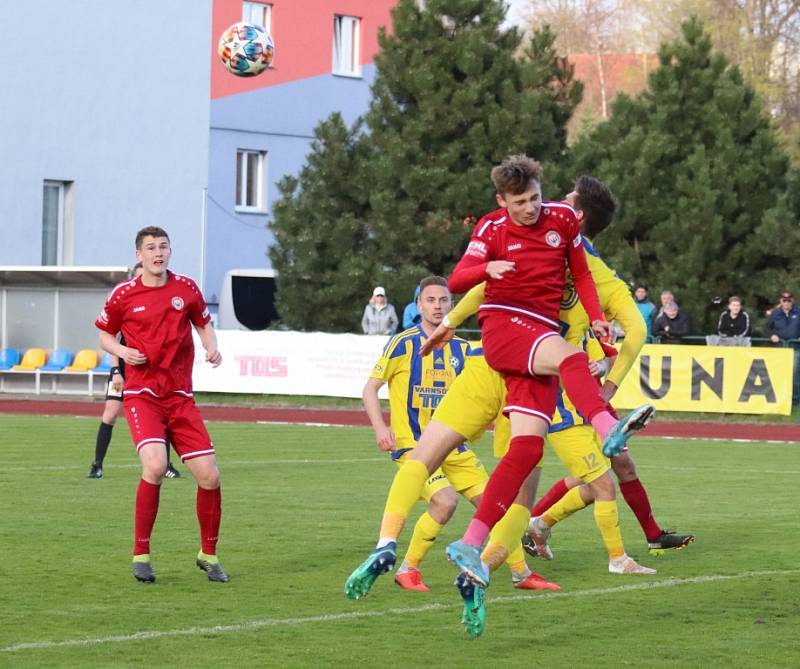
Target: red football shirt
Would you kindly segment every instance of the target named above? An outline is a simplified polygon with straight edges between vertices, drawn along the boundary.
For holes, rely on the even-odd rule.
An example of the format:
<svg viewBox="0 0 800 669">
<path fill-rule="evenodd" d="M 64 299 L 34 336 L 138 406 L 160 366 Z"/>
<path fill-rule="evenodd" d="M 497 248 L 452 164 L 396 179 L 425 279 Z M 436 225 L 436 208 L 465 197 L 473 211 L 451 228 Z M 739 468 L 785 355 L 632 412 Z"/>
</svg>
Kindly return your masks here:
<svg viewBox="0 0 800 669">
<path fill-rule="evenodd" d="M 566 269 L 570 269 L 581 301 L 592 321 L 604 319 L 595 287 L 586 260 L 578 222 L 572 208 L 564 203 L 546 201 L 542 204 L 537 222 L 531 226 L 518 226 L 512 222 L 506 209 L 498 209 L 482 217 L 474 229 L 470 242 L 463 256 L 454 269 L 449 280 L 450 291 L 457 293 L 464 292 L 482 281 L 486 281 L 485 299 L 480 311 L 499 309 L 527 315 L 556 329 L 560 327 L 558 316 L 566 281 Z M 490 278 L 485 272 L 487 263 L 493 260 L 515 261 L 515 271 L 506 273 L 500 280 Z"/>
<path fill-rule="evenodd" d="M 163 286 L 155 287 L 144 286 L 139 278 L 124 282 L 115 287 L 95 323 L 96 327 L 113 335 L 122 332 L 128 347 L 136 348 L 148 358 L 144 365 L 126 365 L 124 394 L 138 394 L 145 392 L 160 397 L 173 392 L 188 395 L 192 394 L 192 371 L 194 360 L 194 347 L 190 325 L 204 327 L 210 320 L 208 310 L 199 288 L 191 278 L 168 271 L 167 281 Z"/>
</svg>

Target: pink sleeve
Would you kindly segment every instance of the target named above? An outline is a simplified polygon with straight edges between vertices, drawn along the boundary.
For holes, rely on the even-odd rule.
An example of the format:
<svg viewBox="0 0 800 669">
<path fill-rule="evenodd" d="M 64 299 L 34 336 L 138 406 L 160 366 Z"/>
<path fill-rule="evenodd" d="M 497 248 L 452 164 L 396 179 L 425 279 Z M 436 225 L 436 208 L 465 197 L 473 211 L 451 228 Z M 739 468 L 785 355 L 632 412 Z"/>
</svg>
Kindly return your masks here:
<svg viewBox="0 0 800 669">
<path fill-rule="evenodd" d="M 574 284 L 581 303 L 589 316 L 591 322 L 598 320 L 606 320 L 600 305 L 596 288 L 586 258 L 582 238 L 577 228 L 577 223 L 569 225 L 568 248 L 568 265 L 573 277 Z"/>
</svg>

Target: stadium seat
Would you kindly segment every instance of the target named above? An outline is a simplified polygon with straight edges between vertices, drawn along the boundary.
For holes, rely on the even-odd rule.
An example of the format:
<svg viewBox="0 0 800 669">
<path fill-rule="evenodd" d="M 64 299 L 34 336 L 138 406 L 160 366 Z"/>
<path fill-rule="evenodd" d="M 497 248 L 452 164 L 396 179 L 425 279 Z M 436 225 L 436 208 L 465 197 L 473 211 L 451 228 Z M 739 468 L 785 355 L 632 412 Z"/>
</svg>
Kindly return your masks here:
<svg viewBox="0 0 800 669">
<path fill-rule="evenodd" d="M 14 348 L 7 348 L 0 351 L 0 370 L 9 370 L 15 365 L 19 364 L 20 360 L 20 352 Z"/>
<path fill-rule="evenodd" d="M 98 363 L 98 355 L 96 351 L 89 349 L 85 349 L 78 352 L 72 365 L 66 367 L 64 371 L 73 372 L 86 372 L 95 367 Z"/>
<path fill-rule="evenodd" d="M 67 366 L 72 363 L 73 357 L 73 353 L 66 349 L 55 349 L 50 356 L 50 358 L 47 364 L 39 368 L 42 372 L 51 372 L 62 371 Z"/>
<path fill-rule="evenodd" d="M 46 353 L 44 349 L 38 348 L 32 348 L 27 350 L 23 356 L 21 363 L 13 366 L 11 371 L 34 371 L 43 366 L 46 362 Z"/>
<path fill-rule="evenodd" d="M 112 360 L 111 356 L 108 352 L 104 352 L 98 366 L 91 369 L 92 372 L 97 373 L 108 373 L 112 367 Z"/>
</svg>

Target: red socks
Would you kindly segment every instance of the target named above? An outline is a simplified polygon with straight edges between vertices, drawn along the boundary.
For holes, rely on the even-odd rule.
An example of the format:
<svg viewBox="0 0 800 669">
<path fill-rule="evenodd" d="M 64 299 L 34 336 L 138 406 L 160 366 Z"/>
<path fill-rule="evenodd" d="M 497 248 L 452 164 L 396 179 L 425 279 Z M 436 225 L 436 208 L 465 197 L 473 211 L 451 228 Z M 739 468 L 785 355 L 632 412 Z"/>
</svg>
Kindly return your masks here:
<svg viewBox="0 0 800 669">
<path fill-rule="evenodd" d="M 586 352 L 578 352 L 564 359 L 559 366 L 559 373 L 561 384 L 570 399 L 578 410 L 592 425 L 604 440 L 610 428 L 616 421 L 608 412 L 606 404 L 600 395 L 600 389 L 596 380 L 591 375 L 588 368 L 589 360 Z"/>
<path fill-rule="evenodd" d="M 531 514 L 534 518 L 540 516 L 565 495 L 569 489 L 564 479 L 556 482 L 546 494 L 542 498 L 537 501 L 532 510 Z"/>
<path fill-rule="evenodd" d="M 134 536 L 135 541 L 133 555 L 150 554 L 150 539 L 158 511 L 160 492 L 160 485 L 149 483 L 142 478 L 138 484 L 135 501 Z"/>
<path fill-rule="evenodd" d="M 198 487 L 196 499 L 196 511 L 200 528 L 201 548 L 202 552 L 208 555 L 216 555 L 216 549 L 221 519 L 221 487 L 211 490 Z"/>
<path fill-rule="evenodd" d="M 623 482 L 619 483 L 620 490 L 626 502 L 634 513 L 643 530 L 648 541 L 653 541 L 659 537 L 662 531 L 660 527 L 653 517 L 652 511 L 646 491 L 638 478 L 631 481 Z"/>
<path fill-rule="evenodd" d="M 491 475 L 474 519 L 486 525 L 486 535 L 504 515 L 515 499 L 523 482 L 542 458 L 544 442 L 541 437 L 531 436 L 519 436 L 512 438 L 508 452 L 500 461 Z M 486 536 L 480 537 L 482 543 Z"/>
</svg>

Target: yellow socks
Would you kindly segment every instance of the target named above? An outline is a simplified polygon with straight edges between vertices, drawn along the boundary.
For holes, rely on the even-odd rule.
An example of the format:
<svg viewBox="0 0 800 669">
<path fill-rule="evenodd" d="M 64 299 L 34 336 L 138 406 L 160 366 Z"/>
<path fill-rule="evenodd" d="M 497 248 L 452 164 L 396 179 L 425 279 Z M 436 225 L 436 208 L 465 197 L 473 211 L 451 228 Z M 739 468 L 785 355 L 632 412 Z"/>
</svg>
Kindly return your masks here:
<svg viewBox="0 0 800 669">
<path fill-rule="evenodd" d="M 601 534 L 610 559 L 615 559 L 621 557 L 625 553 L 619 525 L 618 508 L 615 500 L 609 501 L 595 501 L 594 506 L 594 515 L 596 524 Z"/>
<path fill-rule="evenodd" d="M 429 475 L 426 467 L 422 462 L 415 460 L 406 460 L 395 476 L 387 498 L 380 533 L 380 538 L 391 538 L 395 541 L 402 530 L 406 519 L 414 505 L 418 500 L 423 487 Z"/>
<path fill-rule="evenodd" d="M 521 544 L 521 537 L 527 529 L 530 516 L 530 510 L 521 504 L 513 504 L 504 516 L 495 526 L 490 534 L 488 543 L 481 556 L 481 560 L 494 572 L 505 560 L 514 571 L 523 571 L 525 563 L 524 554 Z"/>
<path fill-rule="evenodd" d="M 580 486 L 569 490 L 561 499 L 550 507 L 542 516 L 543 521 L 550 527 L 583 508 L 587 505 L 581 497 L 580 490 Z"/>
<path fill-rule="evenodd" d="M 404 560 L 407 566 L 414 569 L 418 569 L 420 562 L 422 561 L 441 531 L 443 526 L 434 520 L 426 510 L 420 517 L 415 525 L 407 553 Z"/>
</svg>

